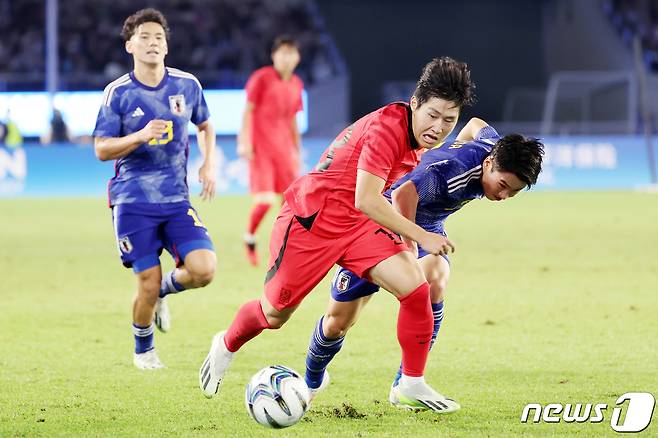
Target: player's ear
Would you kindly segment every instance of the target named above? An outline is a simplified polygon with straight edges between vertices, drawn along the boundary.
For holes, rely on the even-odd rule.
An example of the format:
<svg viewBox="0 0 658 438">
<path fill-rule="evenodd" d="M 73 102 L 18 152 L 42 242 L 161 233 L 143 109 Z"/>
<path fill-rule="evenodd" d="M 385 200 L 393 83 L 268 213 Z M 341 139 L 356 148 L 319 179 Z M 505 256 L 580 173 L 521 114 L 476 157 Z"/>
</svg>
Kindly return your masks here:
<svg viewBox="0 0 658 438">
<path fill-rule="evenodd" d="M 131 40 L 127 40 L 125 43 L 125 49 L 127 53 L 132 54 L 132 42 Z"/>
<path fill-rule="evenodd" d="M 413 111 L 415 111 L 417 109 L 418 105 L 418 101 L 416 97 L 417 96 L 412 96 L 410 100 L 410 106 L 412 110 Z"/>
</svg>

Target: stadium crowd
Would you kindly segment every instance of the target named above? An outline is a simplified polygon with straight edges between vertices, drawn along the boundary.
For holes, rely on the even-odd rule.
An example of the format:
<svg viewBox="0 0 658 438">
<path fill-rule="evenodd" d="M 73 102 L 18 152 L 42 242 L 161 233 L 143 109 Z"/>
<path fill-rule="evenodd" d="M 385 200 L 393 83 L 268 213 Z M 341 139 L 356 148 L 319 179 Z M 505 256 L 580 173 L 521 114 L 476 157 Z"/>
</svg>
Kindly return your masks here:
<svg viewBox="0 0 658 438">
<path fill-rule="evenodd" d="M 302 60 L 297 72 L 308 85 L 336 74 L 337 67 L 323 23 L 310 0 L 279 0 L 275 2 L 262 0 L 156 0 L 149 4 L 159 9 L 168 17 L 171 33 L 167 64 L 194 73 L 208 87 L 241 88 L 253 70 L 269 63 L 270 44 L 281 33 L 291 34 L 299 41 L 302 54 Z M 122 48 L 120 33 L 123 19 L 135 10 L 135 4 L 130 0 L 96 1 L 68 0 L 59 2 L 58 25 L 59 68 L 63 88 L 74 89 L 96 88 L 131 69 L 131 59 Z M 22 1 L 0 0 L 0 31 L 4 36 L 0 42 L 0 64 L 8 77 L 16 77 L 35 72 L 43 72 L 45 59 L 45 2 L 38 0 L 26 0 Z"/>
</svg>

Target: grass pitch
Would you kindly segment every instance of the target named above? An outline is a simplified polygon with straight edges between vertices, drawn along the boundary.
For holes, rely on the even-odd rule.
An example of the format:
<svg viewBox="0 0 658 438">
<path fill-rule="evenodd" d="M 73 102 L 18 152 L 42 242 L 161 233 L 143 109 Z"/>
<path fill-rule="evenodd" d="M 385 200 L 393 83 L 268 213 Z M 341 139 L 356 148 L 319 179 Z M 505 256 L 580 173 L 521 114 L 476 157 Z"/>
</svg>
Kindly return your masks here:
<svg viewBox="0 0 658 438">
<path fill-rule="evenodd" d="M 658 199 L 655 195 L 627 193 L 530 193 L 502 203 L 475 201 L 449 220 L 447 228 L 456 245 L 443 325 L 427 369 L 427 380 L 443 393 L 460 401 L 463 410 L 447 416 L 401 411 L 389 406 L 386 400 L 391 379 L 400 361 L 395 332 L 397 302 L 385 291 L 375 296 L 348 337 L 343 349 L 331 365 L 332 383 L 298 425 L 274 432 L 252 422 L 244 408 L 243 389 L 252 374 L 265 365 L 281 363 L 303 372 L 306 349 L 314 323 L 327 305 L 328 280 L 317 286 L 284 329 L 266 332 L 244 347 L 234 362 L 219 397 L 207 401 L 197 388 L 197 371 L 208 350 L 212 334 L 226 327 L 243 301 L 259 297 L 266 267 L 250 268 L 244 259 L 241 237 L 250 201 L 245 197 L 222 197 L 207 205 L 194 201 L 215 242 L 219 258 L 216 280 L 207 288 L 170 297 L 174 329 L 166 335 L 156 333 L 156 345 L 166 370 L 142 372 L 132 367 L 131 300 L 135 288 L 133 274 L 120 265 L 105 199 L 0 200 L 0 436 L 351 436 L 393 437 L 478 436 L 613 436 L 610 420 L 616 397 L 627 392 L 650 392 L 658 397 Z M 608 403 L 603 423 L 522 424 L 519 420 L 524 405 L 531 403 Z M 259 235 L 263 259 L 272 219 L 272 212 Z M 654 436 L 658 433 L 657 413 L 652 423 L 641 435 Z"/>
</svg>

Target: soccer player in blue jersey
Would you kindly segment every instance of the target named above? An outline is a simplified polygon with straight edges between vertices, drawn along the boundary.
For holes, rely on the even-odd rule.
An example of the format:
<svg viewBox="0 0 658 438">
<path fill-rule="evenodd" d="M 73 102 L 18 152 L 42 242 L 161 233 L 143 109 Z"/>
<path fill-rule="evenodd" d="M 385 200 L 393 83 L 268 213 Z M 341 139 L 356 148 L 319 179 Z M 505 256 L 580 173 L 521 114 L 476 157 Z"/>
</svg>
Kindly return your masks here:
<svg viewBox="0 0 658 438">
<path fill-rule="evenodd" d="M 480 119 L 472 118 L 460 132 L 454 143 L 440 145 L 425 153 L 417 167 L 394 184 L 386 194 L 398 211 L 427 231 L 441 234 L 447 238 L 444 227 L 447 218 L 472 200 L 483 197 L 495 201 L 504 200 L 514 196 L 520 191 L 535 184 L 541 167 L 544 146 L 540 141 L 513 134 L 501 138 L 495 129 Z M 329 376 L 326 370 L 328 364 L 341 348 L 346 333 L 356 321 L 362 308 L 380 287 L 339 266 L 332 282 L 331 299 L 326 313 L 318 322 L 311 339 L 307 355 L 305 378 L 313 396 L 329 384 Z M 443 301 L 450 270 L 448 256 L 429 254 L 412 241 L 402 238 L 416 254 L 430 287 L 431 302 L 434 319 L 433 334 L 430 343 L 434 343 L 443 318 Z M 441 403 L 431 406 L 424 406 L 401 395 L 398 388 L 401 372 L 399 368 L 390 391 L 389 400 L 395 406 L 416 409 L 431 409 L 437 412 L 450 412 L 460 408 L 457 404 L 450 406 Z"/>
<path fill-rule="evenodd" d="M 216 263 L 213 245 L 206 229 L 189 200 L 186 165 L 189 152 L 188 125 L 190 121 L 197 126 L 197 137 L 204 160 L 198 176 L 202 186 L 201 199 L 212 199 L 215 191 L 215 132 L 209 121 L 209 113 L 199 81 L 192 74 L 164 66 L 164 59 L 167 53 L 168 26 L 165 17 L 155 9 L 144 9 L 126 18 L 122 32 L 126 50 L 134 58 L 134 70 L 106 86 L 94 133 L 96 155 L 102 161 L 115 160 L 116 175 L 109 182 L 108 191 L 117 245 L 124 266 L 132 268 L 137 278 L 137 291 L 133 303 L 133 332 L 135 340 L 134 366 L 141 369 L 155 369 L 164 367 L 155 352 L 153 340 L 154 324 L 164 333 L 170 329 L 170 314 L 165 298 L 169 294 L 205 286 L 213 279 Z M 159 257 L 164 248 L 175 258 L 177 268 L 163 276 Z"/>
</svg>

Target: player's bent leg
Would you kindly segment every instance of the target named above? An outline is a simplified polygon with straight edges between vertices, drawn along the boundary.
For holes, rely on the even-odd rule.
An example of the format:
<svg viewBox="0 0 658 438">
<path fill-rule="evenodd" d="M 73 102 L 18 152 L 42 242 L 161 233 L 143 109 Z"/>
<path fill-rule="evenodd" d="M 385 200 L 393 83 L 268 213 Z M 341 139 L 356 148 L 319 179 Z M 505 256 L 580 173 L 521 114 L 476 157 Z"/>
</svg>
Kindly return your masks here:
<svg viewBox="0 0 658 438">
<path fill-rule="evenodd" d="M 235 353 L 247 342 L 255 337 L 265 329 L 278 329 L 290 318 L 296 307 L 278 310 L 263 296 L 261 300 L 253 300 L 244 304 L 239 310 L 228 330 L 217 333 L 213 338 L 210 350 L 199 371 L 199 384 L 202 391 L 207 398 L 211 398 L 218 393 L 222 380 L 232 361 Z"/>
<path fill-rule="evenodd" d="M 444 257 L 428 254 L 419 259 L 419 263 L 430 286 L 430 295 L 433 318 L 433 328 L 430 349 L 431 350 L 436 340 L 443 318 L 443 302 L 445 290 L 449 276 L 450 266 L 448 262 Z M 389 400 L 393 400 L 395 388 L 397 386 L 402 375 L 402 363 L 399 368 L 394 378 L 389 396 Z"/>
<path fill-rule="evenodd" d="M 254 203 L 250 212 L 247 230 L 244 236 L 245 246 L 247 258 L 249 262 L 252 266 L 258 266 L 259 263 L 259 259 L 256 246 L 257 242 L 255 236 L 257 229 L 271 207 L 276 201 L 276 194 L 273 192 L 258 192 L 253 195 Z"/>
<path fill-rule="evenodd" d="M 325 315 L 319 320 L 311 337 L 307 353 L 306 364 L 305 380 L 311 392 L 311 399 L 328 386 L 329 382 L 329 376 L 326 369 L 333 358 L 341 349 L 346 332 L 353 326 L 357 319 L 361 309 L 370 298 L 370 296 L 365 296 L 352 301 L 342 302 L 331 299 Z"/>
<path fill-rule="evenodd" d="M 456 402 L 443 396 L 426 384 L 423 377 L 431 339 L 433 323 L 430 300 L 430 286 L 426 281 L 418 263 L 408 251 L 394 255 L 381 262 L 370 270 L 370 276 L 373 281 L 393 293 L 401 301 L 397 327 L 398 337 L 402 352 L 403 375 L 390 401 L 396 406 L 412 409 L 429 409 L 438 413 L 453 412 L 460 408 Z M 413 290 L 409 290 L 414 281 L 417 286 Z"/>
<path fill-rule="evenodd" d="M 136 367 L 140 369 L 156 369 L 164 367 L 158 357 L 153 344 L 153 334 L 154 330 L 153 321 L 154 310 L 158 298 L 161 279 L 161 269 L 159 264 L 141 270 L 135 269 L 137 276 L 138 287 L 133 304 L 133 332 L 135 340 L 135 350 L 133 358 L 133 362 Z"/>
<path fill-rule="evenodd" d="M 199 288 L 208 285 L 214 278 L 217 261 L 215 251 L 207 249 L 197 249 L 190 252 L 185 256 L 183 265 L 175 271 L 175 280 L 186 289 Z"/>
</svg>

